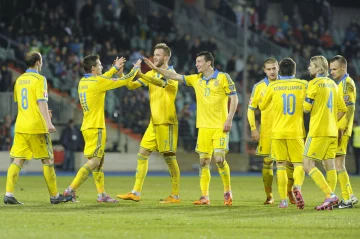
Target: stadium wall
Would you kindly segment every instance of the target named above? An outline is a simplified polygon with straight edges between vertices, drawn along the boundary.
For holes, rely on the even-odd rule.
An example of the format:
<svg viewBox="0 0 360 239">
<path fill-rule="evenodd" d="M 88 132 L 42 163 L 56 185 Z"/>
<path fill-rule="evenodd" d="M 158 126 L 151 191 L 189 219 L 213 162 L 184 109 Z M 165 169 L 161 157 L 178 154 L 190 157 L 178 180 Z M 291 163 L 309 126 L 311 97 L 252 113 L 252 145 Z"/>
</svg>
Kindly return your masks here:
<svg viewBox="0 0 360 239">
<path fill-rule="evenodd" d="M 104 167 L 104 172 L 134 172 L 137 165 L 136 153 L 106 153 Z M 178 152 L 177 157 L 181 172 L 198 172 L 199 163 L 198 154 L 194 153 L 186 153 Z M 249 167 L 249 161 L 247 156 L 238 154 L 230 154 L 227 155 L 227 160 L 233 172 L 247 172 Z M 153 153 L 150 157 L 149 166 L 149 172 L 167 172 L 168 169 L 161 155 L 157 153 Z M 42 172 L 41 161 L 33 160 L 25 163 L 23 170 L 26 172 Z M 6 172 L 10 164 L 10 161 L 8 152 L 0 152 L 0 156 L 3 160 L 0 161 L 0 172 Z M 80 152 L 75 155 L 75 170 L 77 171 L 87 160 L 83 157 L 83 153 Z M 217 172 L 217 168 L 214 162 L 212 162 L 211 167 L 212 171 Z"/>
</svg>

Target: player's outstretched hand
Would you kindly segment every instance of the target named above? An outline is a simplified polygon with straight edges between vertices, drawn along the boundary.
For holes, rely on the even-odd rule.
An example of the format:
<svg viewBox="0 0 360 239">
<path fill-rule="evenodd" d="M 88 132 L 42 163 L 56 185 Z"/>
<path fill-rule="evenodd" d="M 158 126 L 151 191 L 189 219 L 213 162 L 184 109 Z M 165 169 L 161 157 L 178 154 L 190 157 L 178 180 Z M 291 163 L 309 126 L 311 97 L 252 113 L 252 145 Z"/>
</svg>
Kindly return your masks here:
<svg viewBox="0 0 360 239">
<path fill-rule="evenodd" d="M 152 69 L 155 69 L 156 67 L 153 62 L 152 63 L 150 59 L 149 61 L 149 59 L 144 57 L 143 59 L 146 64 Z"/>
<path fill-rule="evenodd" d="M 114 66 L 118 67 L 116 68 L 119 69 L 123 68 L 126 61 L 127 60 L 123 57 L 117 58 L 119 57 L 117 57 L 114 62 Z"/>
<path fill-rule="evenodd" d="M 133 67 L 137 67 L 141 68 L 141 64 L 142 60 L 140 58 L 136 63 L 132 64 L 135 66 Z"/>
</svg>

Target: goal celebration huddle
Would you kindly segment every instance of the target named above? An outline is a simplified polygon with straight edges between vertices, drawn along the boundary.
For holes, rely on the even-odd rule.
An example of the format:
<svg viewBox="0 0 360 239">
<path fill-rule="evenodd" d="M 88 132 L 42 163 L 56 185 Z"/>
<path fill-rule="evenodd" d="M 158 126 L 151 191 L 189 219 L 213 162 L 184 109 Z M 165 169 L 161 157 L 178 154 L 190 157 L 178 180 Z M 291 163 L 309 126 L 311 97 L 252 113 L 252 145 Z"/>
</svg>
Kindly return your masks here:
<svg viewBox="0 0 360 239">
<path fill-rule="evenodd" d="M 224 206 L 231 206 L 233 202 L 230 167 L 226 160 L 226 155 L 229 151 L 229 134 L 238 104 L 238 98 L 234 82 L 229 75 L 214 68 L 214 57 L 209 51 L 203 51 L 197 54 L 194 64 L 198 74 L 180 75 L 169 63 L 172 51 L 164 42 L 154 46 L 153 62 L 146 58 L 139 59 L 128 73 L 124 73 L 125 58 L 116 58 L 111 68 L 103 74 L 100 56 L 94 54 L 84 57 L 83 65 L 85 72 L 78 85 L 78 93 L 83 115 L 81 130 L 85 142 L 84 157 L 88 160 L 78 171 L 63 193 L 59 193 L 54 165 L 54 156 L 50 134 L 56 131 L 51 119 L 51 112 L 48 108 L 48 90 L 46 78 L 41 75 L 42 57 L 39 52 L 31 51 L 26 54 L 26 64 L 28 68 L 15 82 L 14 91 L 14 99 L 18 106 L 18 113 L 16 121 L 14 143 L 10 151 L 10 156 L 13 160 L 8 169 L 4 199 L 4 204 L 23 204 L 14 195 L 15 187 L 25 160 L 41 160 L 43 164 L 43 172 L 52 204 L 67 202 L 79 202 L 76 192 L 92 173 L 97 191 L 97 203 L 117 203 L 121 200 L 131 200 L 137 202 L 143 199 L 141 192 L 148 171 L 149 157 L 153 151 L 159 152 L 163 157 L 169 171 L 171 184 L 170 194 L 158 202 L 164 204 L 172 204 L 181 203 L 180 190 L 180 169 L 177 160 L 178 122 L 175 105 L 178 88 L 189 86 L 193 88 L 196 96 L 196 126 L 198 133 L 195 151 L 199 156 L 200 197 L 193 201 L 193 205 L 210 205 L 210 161 L 215 161 L 223 186 Z M 346 153 L 353 126 L 356 98 L 356 88 L 354 82 L 347 73 L 347 63 L 344 57 L 337 55 L 328 62 L 324 56 L 315 56 L 310 59 L 308 71 L 313 80 L 307 81 L 296 78 L 296 62 L 290 58 L 283 59 L 279 62 L 274 58 L 269 58 L 264 61 L 263 68 L 266 77 L 254 85 L 249 102 L 247 115 L 253 141 L 258 141 L 257 155 L 263 157 L 263 165 L 262 174 L 266 196 L 265 204 L 273 204 L 275 200 L 279 202 L 278 208 L 286 208 L 295 203 L 298 209 L 305 209 L 307 195 L 302 193 L 305 174 L 309 175 L 325 196 L 325 200 L 317 206 L 315 210 L 330 210 L 336 207 L 340 209 L 353 207 L 358 201 L 352 189 L 349 177 L 345 167 Z M 151 113 L 150 122 L 141 140 L 138 153 L 134 187 L 127 192 L 119 192 L 115 199 L 106 193 L 103 166 L 106 162 L 105 148 L 106 144 L 105 105 L 106 91 L 126 86 L 127 90 L 135 90 L 142 87 L 148 87 Z M 274 197 L 272 188 L 275 165 L 278 197 Z M 258 108 L 262 114 L 260 126 L 256 125 L 255 112 Z M 309 131 L 305 131 L 304 114 L 310 116 Z M 326 172 L 325 177 L 315 164 L 316 160 L 321 162 Z M 146 73 L 141 72 L 142 61 L 152 69 Z M 341 193 L 335 193 L 338 181 L 340 186 Z"/>
</svg>

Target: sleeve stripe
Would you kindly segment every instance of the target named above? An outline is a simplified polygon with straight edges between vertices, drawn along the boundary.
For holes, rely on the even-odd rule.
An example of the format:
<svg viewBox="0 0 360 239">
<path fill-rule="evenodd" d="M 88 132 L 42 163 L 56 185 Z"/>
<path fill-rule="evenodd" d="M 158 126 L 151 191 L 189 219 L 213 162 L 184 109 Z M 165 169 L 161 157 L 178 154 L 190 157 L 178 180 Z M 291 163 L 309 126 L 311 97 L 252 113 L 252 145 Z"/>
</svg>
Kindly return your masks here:
<svg viewBox="0 0 360 239">
<path fill-rule="evenodd" d="M 346 106 L 355 105 L 355 103 L 353 102 L 346 102 Z"/>
<path fill-rule="evenodd" d="M 188 86 L 188 84 L 186 80 L 185 79 L 185 75 L 183 75 L 182 78 L 185 85 Z"/>
<path fill-rule="evenodd" d="M 136 80 L 144 87 L 146 87 L 146 85 L 139 79 Z"/>
<path fill-rule="evenodd" d="M 308 103 L 313 104 L 314 100 L 314 99 L 309 98 L 305 98 L 305 101 Z"/>
<path fill-rule="evenodd" d="M 235 93 L 237 92 L 231 92 L 227 94 L 228 96 L 233 95 L 237 94 Z"/>
<path fill-rule="evenodd" d="M 247 107 L 252 110 L 256 110 L 256 108 L 249 106 Z"/>
<path fill-rule="evenodd" d="M 45 99 L 37 99 L 37 102 L 44 101 L 49 102 Z"/>
</svg>

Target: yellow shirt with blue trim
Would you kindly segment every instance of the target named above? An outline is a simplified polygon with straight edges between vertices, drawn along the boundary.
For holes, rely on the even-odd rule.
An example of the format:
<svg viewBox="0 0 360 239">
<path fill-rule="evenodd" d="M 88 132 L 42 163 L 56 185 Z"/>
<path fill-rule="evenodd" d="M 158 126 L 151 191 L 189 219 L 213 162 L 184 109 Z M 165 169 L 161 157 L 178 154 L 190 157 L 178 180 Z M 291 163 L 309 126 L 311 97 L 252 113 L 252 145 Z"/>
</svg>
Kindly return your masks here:
<svg viewBox="0 0 360 239">
<path fill-rule="evenodd" d="M 339 92 L 342 96 L 346 106 L 353 105 L 354 105 L 355 108 L 356 96 L 356 88 L 355 84 L 353 80 L 349 75 L 350 74 L 346 74 L 336 83 L 338 84 Z M 345 116 L 341 119 L 340 125 L 344 128 L 346 128 L 346 130 L 343 135 L 350 136 L 351 136 L 352 132 L 354 117 L 354 113 L 348 122 Z"/>
<path fill-rule="evenodd" d="M 126 75 L 120 78 L 111 78 L 118 70 L 113 66 L 109 71 L 101 75 L 96 76 L 91 74 L 84 74 L 84 77 L 80 81 L 78 87 L 78 92 L 81 106 L 82 106 L 84 116 L 82 124 L 81 131 L 92 128 L 105 128 L 105 115 L 104 110 L 106 91 L 121 87 L 126 85 L 128 81 L 133 79 L 136 75 L 138 71 L 138 68 L 134 68 Z"/>
<path fill-rule="evenodd" d="M 271 138 L 274 139 L 297 139 L 304 138 L 305 134 L 303 114 L 303 109 L 302 107 L 305 96 L 307 82 L 304 80 L 297 79 L 291 76 L 282 77 L 278 80 L 270 83 L 262 100 L 259 105 L 260 110 L 265 110 L 271 106 L 271 113 L 273 117 L 272 131 Z"/>
<path fill-rule="evenodd" d="M 197 106 L 196 125 L 197 128 L 209 128 L 222 129 L 226 120 L 228 116 L 228 99 L 230 95 L 236 94 L 236 89 L 234 83 L 228 74 L 215 70 L 212 76 L 206 78 L 202 73 L 184 76 L 183 75 L 183 80 L 185 85 L 193 87 L 195 91 L 196 97 Z"/>
<path fill-rule="evenodd" d="M 259 103 L 264 95 L 268 86 L 270 83 L 267 77 L 264 78 L 264 79 L 254 85 L 251 96 L 249 102 L 248 108 L 252 110 L 256 110 L 258 107 Z M 260 136 L 263 137 L 271 137 L 272 129 L 272 121 L 273 123 L 271 110 L 272 106 L 272 102 L 265 110 L 261 111 L 261 115 Z"/>
<path fill-rule="evenodd" d="M 38 104 L 39 101 L 48 101 L 48 95 L 47 82 L 45 77 L 41 75 L 35 70 L 27 69 L 26 72 L 19 77 L 17 79 L 14 86 L 14 101 L 17 102 L 18 108 L 18 114 L 16 119 L 15 130 L 16 133 L 39 134 L 48 133 L 48 129 L 45 120 L 40 111 Z"/>
<path fill-rule="evenodd" d="M 306 94 L 306 98 L 303 105 L 304 111 L 309 112 L 311 111 L 310 118 L 310 122 L 308 136 L 313 137 L 338 137 L 337 118 L 337 112 L 346 112 L 346 107 L 338 88 L 335 82 L 329 78 L 323 75 L 319 75 L 308 83 L 308 88 Z"/>
<path fill-rule="evenodd" d="M 149 88 L 150 105 L 151 115 L 151 120 L 154 125 L 169 124 L 178 124 L 178 119 L 177 119 L 175 103 L 177 91 L 178 91 L 178 81 L 173 80 L 164 78 L 161 74 L 153 70 L 149 70 L 145 75 L 156 78 L 164 80 L 166 84 L 165 87 L 160 87 L 152 84 L 140 78 L 136 80 L 141 83 L 141 85 L 145 87 L 148 86 Z M 170 70 L 176 72 L 171 65 L 165 70 Z"/>
</svg>

